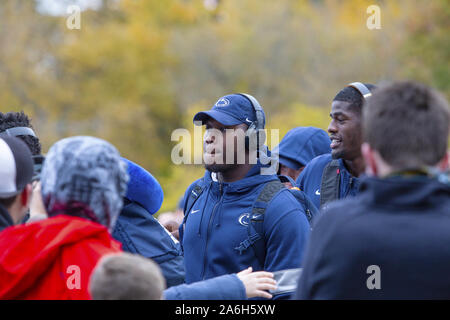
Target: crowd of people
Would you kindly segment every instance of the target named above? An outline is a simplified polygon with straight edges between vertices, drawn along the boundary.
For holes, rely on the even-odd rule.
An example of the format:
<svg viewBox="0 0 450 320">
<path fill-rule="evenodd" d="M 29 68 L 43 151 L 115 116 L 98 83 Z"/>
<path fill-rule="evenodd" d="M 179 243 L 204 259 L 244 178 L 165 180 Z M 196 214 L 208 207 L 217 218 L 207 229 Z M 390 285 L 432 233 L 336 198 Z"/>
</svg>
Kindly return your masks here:
<svg viewBox="0 0 450 320">
<path fill-rule="evenodd" d="M 436 90 L 415 82 L 396 82 L 380 86 L 355 82 L 344 87 L 332 100 L 328 133 L 315 127 L 299 127 L 291 129 L 272 151 L 265 144 L 265 112 L 257 100 L 249 94 L 231 94 L 221 97 L 210 110 L 196 113 L 193 124 L 206 126 L 204 141 L 205 174 L 188 187 L 178 206 L 177 214 L 156 216 L 163 202 L 162 186 L 152 174 L 139 165 L 121 156 L 115 147 L 102 139 L 86 136 L 69 137 L 56 142 L 44 156 L 40 142 L 28 116 L 22 112 L 0 113 L 0 299 L 166 299 L 170 300 L 317 299 L 450 299 L 450 283 L 446 276 L 450 265 L 450 252 L 446 245 L 450 240 L 450 194 L 448 141 L 450 130 L 450 113 L 448 103 Z"/>
</svg>

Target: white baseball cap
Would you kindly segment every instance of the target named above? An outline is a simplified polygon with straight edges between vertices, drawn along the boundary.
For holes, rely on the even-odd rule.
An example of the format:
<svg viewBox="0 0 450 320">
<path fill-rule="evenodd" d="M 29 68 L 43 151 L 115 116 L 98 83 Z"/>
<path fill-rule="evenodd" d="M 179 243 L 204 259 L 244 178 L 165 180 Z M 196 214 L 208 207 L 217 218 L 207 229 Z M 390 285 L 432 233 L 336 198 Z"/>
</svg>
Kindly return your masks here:
<svg viewBox="0 0 450 320">
<path fill-rule="evenodd" d="M 31 152 L 25 143 L 19 139 L 14 137 L 2 137 L 0 140 L 0 198 L 9 198 L 21 193 L 27 184 L 30 183 L 33 175 L 33 162 Z"/>
</svg>

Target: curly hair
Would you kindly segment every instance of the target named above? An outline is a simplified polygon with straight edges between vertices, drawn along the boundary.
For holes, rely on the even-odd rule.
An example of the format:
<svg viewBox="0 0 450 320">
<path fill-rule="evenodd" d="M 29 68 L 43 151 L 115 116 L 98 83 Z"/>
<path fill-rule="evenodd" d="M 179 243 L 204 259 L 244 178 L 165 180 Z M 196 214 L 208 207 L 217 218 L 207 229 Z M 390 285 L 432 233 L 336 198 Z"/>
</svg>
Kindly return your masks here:
<svg viewBox="0 0 450 320">
<path fill-rule="evenodd" d="M 32 129 L 34 128 L 31 125 L 29 117 L 22 111 L 20 112 L 10 112 L 4 113 L 0 112 L 0 132 L 3 132 L 8 129 L 16 127 L 28 127 Z M 41 154 L 41 148 L 42 150 L 41 144 L 38 138 L 32 136 L 24 135 L 17 136 L 26 143 L 30 150 L 33 156 Z"/>
</svg>

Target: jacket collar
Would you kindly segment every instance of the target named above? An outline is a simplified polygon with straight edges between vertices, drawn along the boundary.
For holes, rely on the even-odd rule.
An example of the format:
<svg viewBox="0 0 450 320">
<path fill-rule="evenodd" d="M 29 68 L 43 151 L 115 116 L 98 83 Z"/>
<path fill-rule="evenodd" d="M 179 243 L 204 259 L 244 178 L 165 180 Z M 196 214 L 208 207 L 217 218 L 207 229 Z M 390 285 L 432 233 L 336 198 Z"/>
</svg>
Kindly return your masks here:
<svg viewBox="0 0 450 320">
<path fill-rule="evenodd" d="M 379 205 L 388 205 L 412 207 L 422 207 L 429 206 L 449 200 L 450 194 L 450 185 L 439 182 L 438 179 L 426 176 L 419 176 L 397 176 L 382 178 L 364 177 L 361 183 L 360 191 L 366 196 L 368 201 Z"/>
<path fill-rule="evenodd" d="M 226 182 L 222 182 L 214 181 L 212 177 L 212 172 L 206 170 L 204 177 L 205 182 L 209 184 L 210 182 L 214 187 L 218 187 L 221 183 L 225 192 L 245 192 L 253 188 L 258 185 L 271 181 L 279 179 L 276 174 L 268 175 L 262 175 L 261 172 L 262 165 L 258 162 L 258 163 L 254 165 L 243 179 L 233 182 L 228 183 Z"/>
</svg>

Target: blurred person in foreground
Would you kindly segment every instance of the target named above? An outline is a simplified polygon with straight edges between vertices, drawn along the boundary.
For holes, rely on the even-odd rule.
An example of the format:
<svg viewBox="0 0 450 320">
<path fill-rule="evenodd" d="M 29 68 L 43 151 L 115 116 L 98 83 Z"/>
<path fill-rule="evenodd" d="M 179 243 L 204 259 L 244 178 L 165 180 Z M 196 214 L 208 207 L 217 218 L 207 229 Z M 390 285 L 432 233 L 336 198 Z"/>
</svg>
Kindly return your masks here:
<svg viewBox="0 0 450 320">
<path fill-rule="evenodd" d="M 122 198 L 125 194 L 128 177 L 125 164 L 121 159 L 117 150 L 106 141 L 91 137 L 72 137 L 56 142 L 49 151 L 41 175 L 43 202 L 49 217 L 48 219 L 9 228 L 0 233 L 0 299 L 89 299 L 88 280 L 92 270 L 103 255 L 120 252 L 120 244 L 111 237 L 109 232 L 114 226 L 122 206 Z"/>
<path fill-rule="evenodd" d="M 331 203 L 315 223 L 306 253 L 305 264 L 296 295 L 297 299 L 450 299 L 450 280 L 448 273 L 450 266 L 450 184 L 447 177 L 443 172 L 448 169 L 448 155 L 447 150 L 450 122 L 449 106 L 445 99 L 434 90 L 423 85 L 411 82 L 401 82 L 386 86 L 376 91 L 363 111 L 363 123 L 364 141 L 361 148 L 368 177 L 362 181 L 361 191 L 358 196 Z"/>
<path fill-rule="evenodd" d="M 0 232 L 7 228 L 21 223 L 27 213 L 31 199 L 32 191 L 31 183 L 33 172 L 33 165 L 31 153 L 27 146 L 20 139 L 13 137 L 4 137 L 0 139 Z"/>
</svg>

